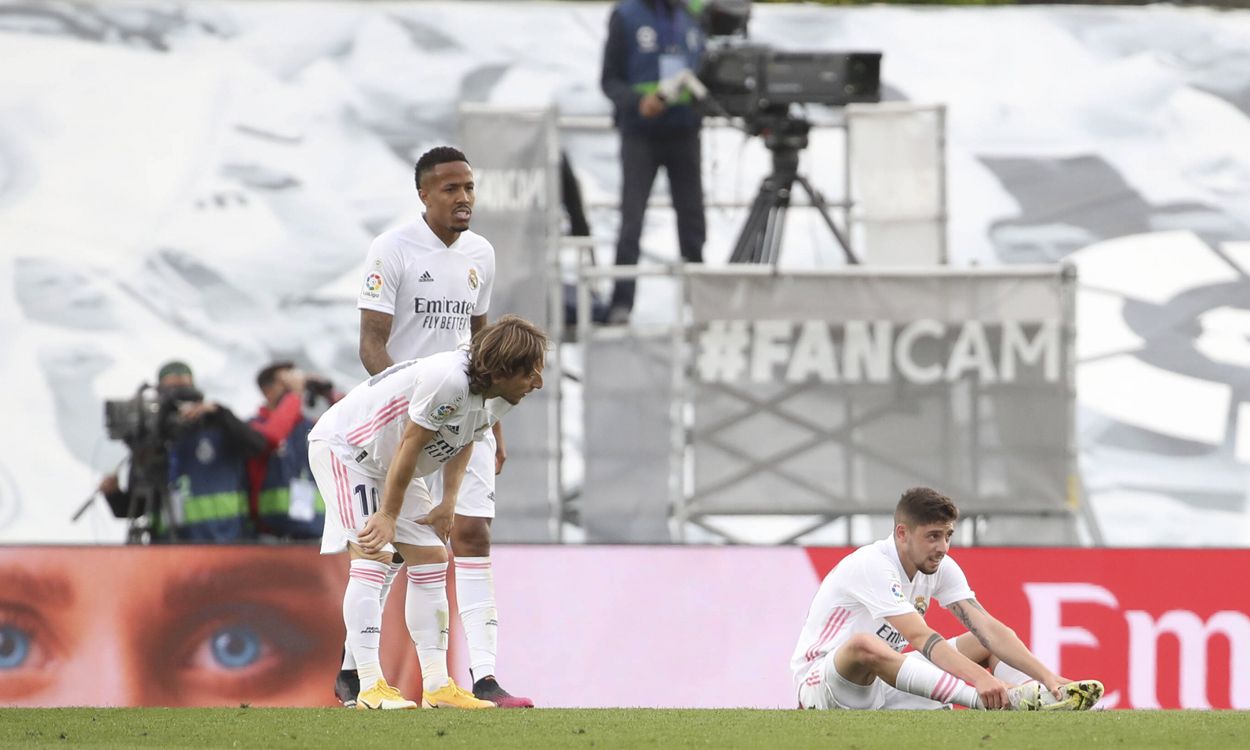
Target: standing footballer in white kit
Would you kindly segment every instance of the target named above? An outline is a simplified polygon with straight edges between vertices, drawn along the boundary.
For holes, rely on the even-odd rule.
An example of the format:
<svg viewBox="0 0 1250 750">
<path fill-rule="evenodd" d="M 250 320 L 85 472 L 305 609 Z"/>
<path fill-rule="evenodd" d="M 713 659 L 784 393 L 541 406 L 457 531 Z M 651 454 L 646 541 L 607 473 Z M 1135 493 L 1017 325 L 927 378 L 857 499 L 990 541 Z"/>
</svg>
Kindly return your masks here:
<svg viewBox="0 0 1250 750">
<path fill-rule="evenodd" d="M 447 146 L 430 149 L 417 160 L 415 182 L 425 210 L 421 218 L 382 234 L 374 241 L 367 256 L 365 278 L 357 303 L 360 313 L 360 359 L 370 375 L 380 372 L 397 360 L 421 357 L 459 347 L 486 323 L 495 273 L 494 249 L 486 239 L 469 230 L 475 197 L 473 171 L 461 151 Z M 532 700 L 507 693 L 495 678 L 498 622 L 491 567 L 491 523 L 495 514 L 495 478 L 507 460 L 502 430 L 496 425 L 475 449 L 462 486 L 450 542 L 455 559 L 456 598 L 468 645 L 474 695 L 503 707 L 532 707 Z M 354 702 L 356 677 L 350 655 L 345 652 L 343 667 L 335 684 L 335 693 L 346 706 Z M 403 563 L 394 560 L 381 596 L 386 597 L 390 581 Z M 439 478 L 433 478 L 430 489 L 437 494 Z"/>
<path fill-rule="evenodd" d="M 456 519 L 458 496 L 475 444 L 524 396 L 542 386 L 542 372 L 548 342 L 541 330 L 516 316 L 505 316 L 478 332 L 467 347 L 393 365 L 353 389 L 322 416 L 309 434 L 309 461 L 327 508 L 322 554 L 350 553 L 350 572 L 343 603 L 347 650 L 351 653 L 363 687 L 356 698 L 356 709 L 396 709 L 417 708 L 386 682 L 380 660 L 383 590 L 389 583 L 397 553 L 408 566 L 405 618 L 421 664 L 424 706 L 438 708 L 494 708 L 496 703 L 475 697 L 455 684 L 447 670 L 448 613 L 446 542 Z M 423 479 L 441 473 L 437 504 Z"/>
</svg>

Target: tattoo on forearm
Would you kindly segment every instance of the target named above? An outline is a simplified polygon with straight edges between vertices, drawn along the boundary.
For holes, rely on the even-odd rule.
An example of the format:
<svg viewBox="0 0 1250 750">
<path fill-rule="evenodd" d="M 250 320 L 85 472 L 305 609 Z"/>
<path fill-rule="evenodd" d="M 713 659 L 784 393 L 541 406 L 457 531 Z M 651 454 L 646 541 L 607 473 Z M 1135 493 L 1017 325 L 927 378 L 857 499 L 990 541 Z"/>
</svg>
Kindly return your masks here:
<svg viewBox="0 0 1250 750">
<path fill-rule="evenodd" d="M 938 643 L 942 642 L 943 640 L 942 636 L 934 632 L 927 640 L 921 649 L 920 652 L 925 658 L 931 661 L 931 653 Z"/>
<path fill-rule="evenodd" d="M 957 602 L 950 606 L 950 610 L 964 626 L 971 629 L 971 625 L 968 617 L 964 609 L 963 602 Z"/>
<path fill-rule="evenodd" d="M 972 622 L 969 612 L 965 609 L 964 604 L 966 603 L 974 607 L 978 610 L 984 613 L 985 611 L 974 599 L 958 602 L 950 606 L 950 610 L 968 630 L 985 648 L 989 649 L 990 647 L 985 636 L 976 628 Z"/>
</svg>

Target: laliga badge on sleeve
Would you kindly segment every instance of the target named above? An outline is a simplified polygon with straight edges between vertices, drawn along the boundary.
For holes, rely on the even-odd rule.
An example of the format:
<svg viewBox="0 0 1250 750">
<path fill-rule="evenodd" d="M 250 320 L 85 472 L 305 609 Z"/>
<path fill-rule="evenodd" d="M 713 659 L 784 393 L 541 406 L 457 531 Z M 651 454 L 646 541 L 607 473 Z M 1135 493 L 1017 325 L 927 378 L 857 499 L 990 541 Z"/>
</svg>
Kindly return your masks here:
<svg viewBox="0 0 1250 750">
<path fill-rule="evenodd" d="M 429 412 L 428 417 L 432 423 L 441 425 L 457 410 L 457 404 L 445 403 L 436 407 Z"/>
<path fill-rule="evenodd" d="M 362 298 L 376 301 L 381 299 L 381 291 L 384 283 L 382 275 L 375 272 L 367 275 L 364 281 L 360 295 Z"/>
</svg>

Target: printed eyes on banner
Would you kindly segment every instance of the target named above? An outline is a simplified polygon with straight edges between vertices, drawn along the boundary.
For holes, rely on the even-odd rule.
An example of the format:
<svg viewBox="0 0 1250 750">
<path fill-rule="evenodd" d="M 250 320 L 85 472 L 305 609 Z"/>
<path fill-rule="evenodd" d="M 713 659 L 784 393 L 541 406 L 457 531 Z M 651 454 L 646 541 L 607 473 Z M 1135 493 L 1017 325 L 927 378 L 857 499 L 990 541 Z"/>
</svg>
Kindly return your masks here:
<svg viewBox="0 0 1250 750">
<path fill-rule="evenodd" d="M 32 635 L 24 629 L 18 626 L 10 624 L 0 625 L 0 673 L 11 670 L 22 668 L 31 654 L 34 645 Z"/>
<path fill-rule="evenodd" d="M 51 679 L 49 672 L 58 657 L 57 643 L 52 631 L 45 620 L 26 606 L 0 603 L 0 702 L 18 701 L 45 688 Z"/>
<path fill-rule="evenodd" d="M 300 670 L 303 659 L 313 648 L 313 637 L 281 608 L 250 604 L 226 604 L 200 612 L 183 620 L 189 626 L 167 643 L 181 689 L 210 693 L 254 692 L 261 683 L 281 684 L 284 677 Z"/>
<path fill-rule="evenodd" d="M 271 656 L 272 646 L 266 637 L 249 624 L 236 622 L 236 624 L 222 626 L 196 641 L 194 649 L 191 653 L 190 666 L 198 670 L 241 670 L 255 665 L 262 659 L 267 659 Z"/>
<path fill-rule="evenodd" d="M 142 561 L 74 566 L 52 552 L 22 550 L 21 565 L 7 565 L 0 554 L 0 579 L 14 585 L 0 588 L 0 704 L 61 705 L 68 700 L 97 705 L 213 705 L 246 702 L 280 705 L 309 705 L 317 701 L 309 679 L 320 668 L 311 656 L 339 650 L 343 627 L 321 616 L 334 601 L 323 577 L 303 564 L 286 564 L 250 551 L 181 552 L 178 564 L 155 565 Z M 99 587 L 101 568 L 116 586 Z M 84 674 L 100 674 L 100 681 L 83 683 Z"/>
</svg>

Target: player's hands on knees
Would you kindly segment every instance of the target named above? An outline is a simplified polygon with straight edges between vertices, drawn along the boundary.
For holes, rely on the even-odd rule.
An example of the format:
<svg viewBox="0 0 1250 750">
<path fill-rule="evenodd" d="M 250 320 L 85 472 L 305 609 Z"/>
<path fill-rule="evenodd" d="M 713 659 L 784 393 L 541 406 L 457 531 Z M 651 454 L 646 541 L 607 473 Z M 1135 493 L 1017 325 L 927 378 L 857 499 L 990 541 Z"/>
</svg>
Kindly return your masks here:
<svg viewBox="0 0 1250 750">
<path fill-rule="evenodd" d="M 441 540 L 447 542 L 454 522 L 455 506 L 441 503 L 424 517 L 416 522 L 431 527 Z"/>
<path fill-rule="evenodd" d="M 364 527 L 358 537 L 360 545 L 366 552 L 377 553 L 386 545 L 394 541 L 396 519 L 385 512 L 379 511 L 373 514 L 367 519 Z"/>
<path fill-rule="evenodd" d="M 1008 686 L 1001 680 L 986 672 L 983 677 L 979 678 L 974 685 L 983 707 L 988 710 L 997 710 L 1009 708 Z"/>
</svg>

